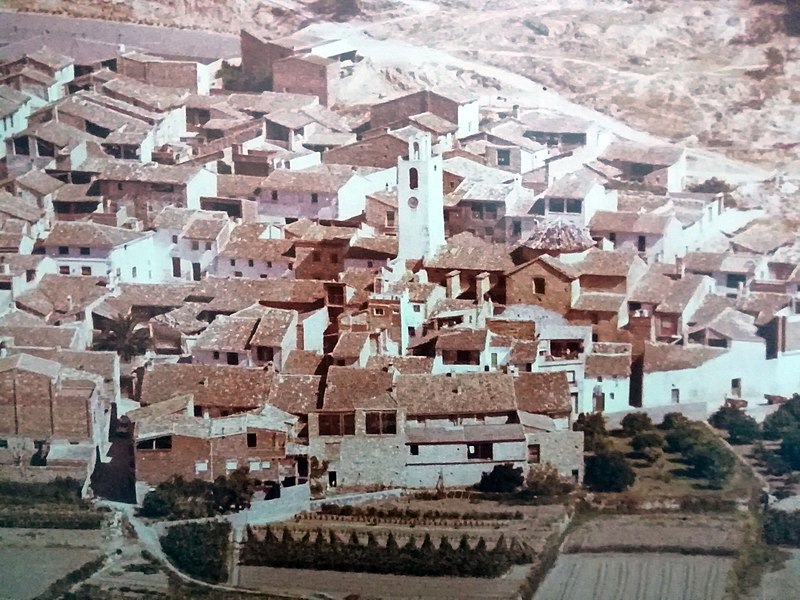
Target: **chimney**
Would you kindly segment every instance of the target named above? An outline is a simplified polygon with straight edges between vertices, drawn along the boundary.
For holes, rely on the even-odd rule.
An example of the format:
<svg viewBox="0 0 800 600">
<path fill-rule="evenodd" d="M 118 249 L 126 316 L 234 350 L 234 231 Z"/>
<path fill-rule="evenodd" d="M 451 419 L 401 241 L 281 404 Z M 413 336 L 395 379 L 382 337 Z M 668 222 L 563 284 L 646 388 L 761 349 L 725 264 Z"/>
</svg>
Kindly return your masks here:
<svg viewBox="0 0 800 600">
<path fill-rule="evenodd" d="M 490 276 L 488 272 L 482 272 L 476 276 L 476 295 L 478 304 L 483 304 L 488 298 L 490 286 Z"/>
<path fill-rule="evenodd" d="M 675 271 L 678 278 L 681 279 L 685 276 L 685 263 L 683 257 L 676 257 L 675 266 Z"/>
<path fill-rule="evenodd" d="M 446 297 L 449 299 L 455 299 L 462 293 L 460 277 L 460 270 L 454 270 L 446 274 Z"/>
</svg>

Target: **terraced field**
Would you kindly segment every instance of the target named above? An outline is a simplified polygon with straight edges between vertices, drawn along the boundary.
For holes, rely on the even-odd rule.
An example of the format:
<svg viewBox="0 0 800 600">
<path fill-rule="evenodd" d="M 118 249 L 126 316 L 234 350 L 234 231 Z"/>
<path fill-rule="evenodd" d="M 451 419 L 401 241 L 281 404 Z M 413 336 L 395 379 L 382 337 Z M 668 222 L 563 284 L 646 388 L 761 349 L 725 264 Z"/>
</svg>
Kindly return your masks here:
<svg viewBox="0 0 800 600">
<path fill-rule="evenodd" d="M 688 556 L 676 554 L 638 554 L 618 553 L 614 554 L 567 554 L 561 555 L 535 595 L 533 600 L 571 600 L 587 598 L 594 600 L 723 600 L 727 577 L 735 559 L 704 556 Z"/>
</svg>

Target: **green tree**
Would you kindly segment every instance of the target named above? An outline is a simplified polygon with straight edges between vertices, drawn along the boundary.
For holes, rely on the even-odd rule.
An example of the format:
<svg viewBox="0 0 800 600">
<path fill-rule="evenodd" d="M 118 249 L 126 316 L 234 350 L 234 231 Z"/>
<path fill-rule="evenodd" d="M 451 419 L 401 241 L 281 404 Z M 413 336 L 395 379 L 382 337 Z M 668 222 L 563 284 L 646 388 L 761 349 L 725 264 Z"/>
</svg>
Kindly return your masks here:
<svg viewBox="0 0 800 600">
<path fill-rule="evenodd" d="M 213 582 L 219 582 L 227 579 L 227 565 L 230 524 L 226 522 L 212 522 L 210 523 L 191 523 L 172 526 L 160 540 L 163 550 L 174 564 L 180 569 L 188 574 L 203 580 Z"/>
<path fill-rule="evenodd" d="M 635 473 L 622 453 L 616 452 L 609 452 L 586 457 L 584 483 L 590 490 L 601 492 L 621 492 L 633 485 L 635 478 Z"/>
<path fill-rule="evenodd" d="M 694 445 L 685 454 L 685 462 L 691 466 L 697 476 L 707 479 L 711 487 L 718 489 L 722 487 L 732 474 L 735 463 L 735 458 L 718 440 L 710 438 Z"/>
<path fill-rule="evenodd" d="M 133 356 L 144 354 L 150 348 L 150 340 L 149 329 L 143 325 L 140 325 L 131 314 L 108 321 L 105 326 L 96 337 L 93 346 L 94 350 L 107 351 L 113 351 L 120 355 L 123 361 L 130 361 Z"/>
<path fill-rule="evenodd" d="M 664 415 L 660 428 L 667 431 L 684 427 L 690 423 L 689 419 L 681 413 L 677 412 L 672 412 Z"/>
<path fill-rule="evenodd" d="M 780 455 L 792 470 L 800 470 L 800 429 L 794 429 L 787 432 L 782 439 L 779 451 Z"/>
<path fill-rule="evenodd" d="M 653 422 L 648 414 L 641 412 L 636 412 L 625 415 L 620 423 L 624 434 L 628 437 L 632 437 L 642 432 L 652 430 L 653 428 Z"/>
<path fill-rule="evenodd" d="M 664 438 L 662 435 L 655 431 L 646 431 L 635 435 L 631 441 L 631 446 L 634 451 L 638 453 L 643 453 L 646 449 L 651 448 L 663 449 L 665 443 Z"/>
<path fill-rule="evenodd" d="M 478 485 L 479 490 L 483 492 L 498 493 L 511 493 L 517 490 L 524 482 L 523 471 L 521 467 L 516 468 L 510 463 L 495 465 L 491 472 L 484 472 Z"/>
<path fill-rule="evenodd" d="M 729 436 L 728 441 L 733 445 L 747 444 L 751 443 L 761 437 L 761 429 L 755 419 L 747 415 L 743 414 L 729 425 L 728 430 Z"/>
<path fill-rule="evenodd" d="M 595 413 L 589 414 L 581 413 L 573 426 L 574 431 L 584 431 L 584 450 L 591 452 L 601 452 L 608 448 L 605 438 L 607 434 L 606 424 L 604 416 L 600 413 Z"/>
</svg>

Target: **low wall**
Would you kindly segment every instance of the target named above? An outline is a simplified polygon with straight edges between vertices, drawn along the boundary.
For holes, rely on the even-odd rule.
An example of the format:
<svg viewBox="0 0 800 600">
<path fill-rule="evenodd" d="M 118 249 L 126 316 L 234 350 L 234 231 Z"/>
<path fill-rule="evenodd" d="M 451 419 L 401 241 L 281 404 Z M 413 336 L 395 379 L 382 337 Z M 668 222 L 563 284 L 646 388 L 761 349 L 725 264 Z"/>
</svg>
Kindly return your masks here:
<svg viewBox="0 0 800 600">
<path fill-rule="evenodd" d="M 406 490 L 399 489 L 394 489 L 372 492 L 349 494 L 338 496 L 334 496 L 322 499 L 310 501 L 310 510 L 319 510 L 322 505 L 330 504 L 340 506 L 353 505 L 357 505 L 369 502 L 373 502 L 396 499 L 404 495 Z"/>
<path fill-rule="evenodd" d="M 281 488 L 281 497 L 270 500 L 253 501 L 249 509 L 223 517 L 230 522 L 234 528 L 241 529 L 249 525 L 258 525 L 287 520 L 302 512 L 310 511 L 310 489 L 308 483 L 289 487 Z"/>
<path fill-rule="evenodd" d="M 709 415 L 708 407 L 707 403 L 701 402 L 699 403 L 673 404 L 662 406 L 635 408 L 625 411 L 610 413 L 602 413 L 606 419 L 607 427 L 611 429 L 620 427 L 622 419 L 628 414 L 633 413 L 645 413 L 649 415 L 655 424 L 661 423 L 665 414 L 677 412 L 682 414 L 688 418 L 694 420 L 705 421 Z"/>
</svg>

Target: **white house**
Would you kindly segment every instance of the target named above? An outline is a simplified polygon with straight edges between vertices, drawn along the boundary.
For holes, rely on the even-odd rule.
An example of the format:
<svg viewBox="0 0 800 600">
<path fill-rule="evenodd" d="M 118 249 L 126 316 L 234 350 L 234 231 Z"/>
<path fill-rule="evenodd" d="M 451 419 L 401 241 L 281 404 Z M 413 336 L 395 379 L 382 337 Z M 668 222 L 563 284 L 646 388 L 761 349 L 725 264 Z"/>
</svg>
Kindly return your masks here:
<svg viewBox="0 0 800 600">
<path fill-rule="evenodd" d="M 597 176 L 586 168 L 556 179 L 545 192 L 543 205 L 545 218 L 559 218 L 567 220 L 581 227 L 587 226 L 598 211 L 617 211 L 617 191 L 606 190 Z"/>
<path fill-rule="evenodd" d="M 101 277 L 107 281 L 110 287 L 120 283 L 157 283 L 163 280 L 165 255 L 157 250 L 153 242 L 153 234 L 102 225 L 92 222 L 57 222 L 44 242 L 45 253 L 57 263 L 60 274 Z"/>
<path fill-rule="evenodd" d="M 293 265 L 294 258 L 290 255 L 293 244 L 292 240 L 270 238 L 271 225 L 264 223 L 244 223 L 235 227 L 231 232 L 229 240 L 219 253 L 213 266 L 214 274 L 220 277 L 240 277 L 257 279 L 280 278 L 294 278 Z"/>
</svg>

